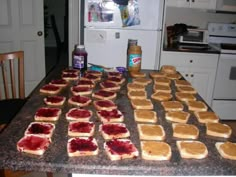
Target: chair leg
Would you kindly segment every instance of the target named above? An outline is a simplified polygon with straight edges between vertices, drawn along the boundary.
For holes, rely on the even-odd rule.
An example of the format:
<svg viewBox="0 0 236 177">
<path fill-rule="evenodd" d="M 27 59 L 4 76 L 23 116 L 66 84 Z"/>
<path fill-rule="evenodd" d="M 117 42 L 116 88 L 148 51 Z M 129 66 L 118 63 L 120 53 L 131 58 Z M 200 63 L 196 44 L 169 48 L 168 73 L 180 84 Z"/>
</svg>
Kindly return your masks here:
<svg viewBox="0 0 236 177">
<path fill-rule="evenodd" d="M 47 172 L 46 175 L 47 173 L 47 177 L 53 177 L 53 173 L 51 172 Z"/>
</svg>

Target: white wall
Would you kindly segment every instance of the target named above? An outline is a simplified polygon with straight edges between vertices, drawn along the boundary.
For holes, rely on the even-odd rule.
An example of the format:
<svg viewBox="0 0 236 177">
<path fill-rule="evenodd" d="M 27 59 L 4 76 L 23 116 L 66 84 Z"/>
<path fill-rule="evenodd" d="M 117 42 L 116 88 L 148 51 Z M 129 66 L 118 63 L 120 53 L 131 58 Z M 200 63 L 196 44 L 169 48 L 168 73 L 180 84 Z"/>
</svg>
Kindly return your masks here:
<svg viewBox="0 0 236 177">
<path fill-rule="evenodd" d="M 236 14 L 223 14 L 212 12 L 207 12 L 202 10 L 186 8 L 168 7 L 166 9 L 166 23 L 165 21 L 166 26 L 172 25 L 178 23 L 184 23 L 188 25 L 198 26 L 201 28 L 207 28 L 208 21 L 209 22 L 218 22 L 229 23 L 233 22 L 236 23 Z"/>
</svg>

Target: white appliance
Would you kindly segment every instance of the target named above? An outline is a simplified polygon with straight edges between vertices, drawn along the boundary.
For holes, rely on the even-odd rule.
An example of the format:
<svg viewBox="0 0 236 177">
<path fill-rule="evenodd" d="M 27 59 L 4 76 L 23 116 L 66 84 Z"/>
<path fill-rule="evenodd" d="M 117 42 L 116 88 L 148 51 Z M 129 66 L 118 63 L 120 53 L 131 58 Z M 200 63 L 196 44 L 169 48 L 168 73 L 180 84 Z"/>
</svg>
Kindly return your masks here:
<svg viewBox="0 0 236 177">
<path fill-rule="evenodd" d="M 142 49 L 142 60 L 141 69 L 158 69 L 161 44 L 162 23 L 164 7 L 164 0 L 129 0 L 129 5 L 136 9 L 129 9 L 129 15 L 134 12 L 136 13 L 136 21 L 140 21 L 140 24 L 132 26 L 124 26 L 121 16 L 121 14 L 127 18 L 126 14 L 121 13 L 121 9 L 127 6 L 121 6 L 115 3 L 120 0 L 113 1 L 111 0 L 85 0 L 84 31 L 84 44 L 88 53 L 88 62 L 90 63 L 102 65 L 109 67 L 114 67 L 121 66 L 126 67 L 127 59 L 127 47 L 129 38 L 137 40 Z M 100 9 L 95 11 L 94 8 Z"/>
<path fill-rule="evenodd" d="M 236 116 L 235 112 L 236 108 L 236 24 L 209 23 L 208 27 L 209 37 L 211 44 L 220 50 L 220 54 L 216 77 L 215 86 L 213 97 L 214 98 L 213 103 L 213 108 L 215 112 L 219 115 L 221 119 L 232 120 L 236 120 Z"/>
<path fill-rule="evenodd" d="M 197 44 L 202 45 L 200 44 L 207 45 L 208 43 L 208 31 L 204 29 L 188 29 L 188 32 L 185 33 L 179 36 L 179 43 L 188 44 Z"/>
<path fill-rule="evenodd" d="M 234 0 L 217 0 L 216 9 L 217 11 L 230 12 L 236 12 L 236 1 Z"/>
</svg>

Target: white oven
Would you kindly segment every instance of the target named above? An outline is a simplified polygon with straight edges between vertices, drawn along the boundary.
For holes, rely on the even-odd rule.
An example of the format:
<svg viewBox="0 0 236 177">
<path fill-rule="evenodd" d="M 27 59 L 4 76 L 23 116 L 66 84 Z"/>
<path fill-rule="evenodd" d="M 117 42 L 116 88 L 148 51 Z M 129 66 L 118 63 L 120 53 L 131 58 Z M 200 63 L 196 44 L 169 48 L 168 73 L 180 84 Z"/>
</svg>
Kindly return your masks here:
<svg viewBox="0 0 236 177">
<path fill-rule="evenodd" d="M 215 43 L 218 47 L 221 53 L 219 59 L 214 89 L 212 106 L 213 110 L 219 115 L 220 119 L 225 120 L 236 120 L 236 116 L 235 112 L 236 108 L 236 24 L 218 24 L 213 23 L 208 25 L 209 37 L 209 41 Z"/>
</svg>

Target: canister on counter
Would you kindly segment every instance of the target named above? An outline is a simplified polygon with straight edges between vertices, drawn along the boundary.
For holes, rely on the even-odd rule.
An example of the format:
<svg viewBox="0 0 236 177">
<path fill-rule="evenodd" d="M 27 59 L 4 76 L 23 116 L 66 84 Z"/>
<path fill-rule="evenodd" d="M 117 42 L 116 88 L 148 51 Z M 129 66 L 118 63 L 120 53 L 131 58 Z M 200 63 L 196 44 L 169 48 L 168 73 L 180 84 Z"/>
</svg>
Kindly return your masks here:
<svg viewBox="0 0 236 177">
<path fill-rule="evenodd" d="M 135 45 L 131 46 L 130 45 L 128 52 L 128 68 L 127 68 L 129 72 L 136 72 L 140 71 L 141 67 L 142 53 L 141 46 Z"/>
</svg>

